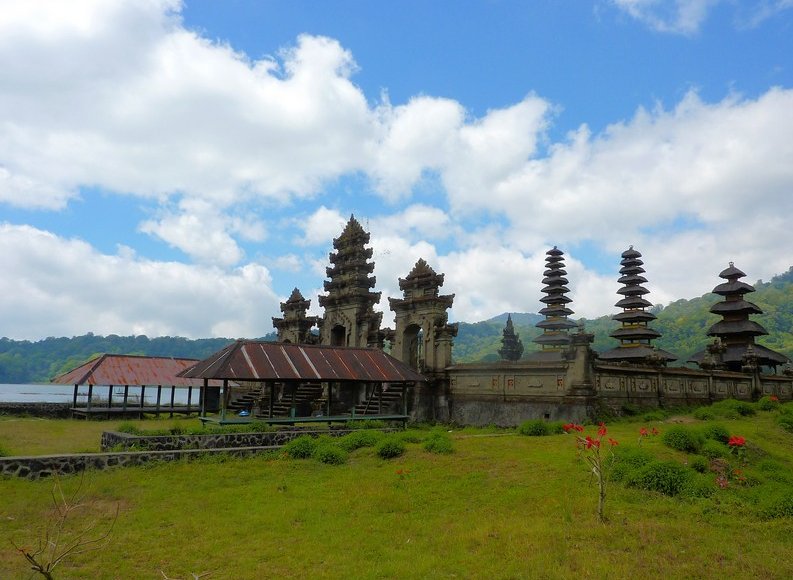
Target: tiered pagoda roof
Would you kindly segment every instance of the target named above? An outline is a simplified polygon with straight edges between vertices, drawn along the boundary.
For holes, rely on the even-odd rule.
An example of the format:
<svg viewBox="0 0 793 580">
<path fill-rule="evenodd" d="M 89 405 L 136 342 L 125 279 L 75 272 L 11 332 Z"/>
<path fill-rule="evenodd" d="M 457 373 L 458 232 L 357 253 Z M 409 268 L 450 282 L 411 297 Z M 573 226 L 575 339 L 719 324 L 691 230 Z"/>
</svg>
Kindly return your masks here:
<svg viewBox="0 0 793 580">
<path fill-rule="evenodd" d="M 623 361 L 637 363 L 646 363 L 651 362 L 664 364 L 677 358 L 672 354 L 652 346 L 651 341 L 662 335 L 647 325 L 657 318 L 653 313 L 645 310 L 653 305 L 643 297 L 650 292 L 642 285 L 648 281 L 643 275 L 645 272 L 641 258 L 642 254 L 631 247 L 621 254 L 621 263 L 619 283 L 624 285 L 616 292 L 623 297 L 614 305 L 624 310 L 611 318 L 621 323 L 620 327 L 609 335 L 619 340 L 620 346 L 599 354 L 600 358 L 609 361 Z"/>
<path fill-rule="evenodd" d="M 347 304 L 351 302 L 362 303 L 370 308 L 380 300 L 381 293 L 368 290 L 375 286 L 376 278 L 370 275 L 374 269 L 374 263 L 367 261 L 372 258 L 373 250 L 364 246 L 369 242 L 370 236 L 352 214 L 341 235 L 333 240 L 333 247 L 335 252 L 330 253 L 329 260 L 333 266 L 326 268 L 326 276 L 331 279 L 324 281 L 324 290 L 329 293 L 324 296 L 319 296 L 319 305 L 326 308 L 340 304 Z"/>
<path fill-rule="evenodd" d="M 739 280 L 747 275 L 730 262 L 729 267 L 720 273 L 719 277 L 727 281 L 713 288 L 713 293 L 723 296 L 724 300 L 715 304 L 710 308 L 710 312 L 722 316 L 722 320 L 711 326 L 706 334 L 718 338 L 721 344 L 720 349 L 711 349 L 719 360 L 711 360 L 714 355 L 707 356 L 705 350 L 693 355 L 691 360 L 701 365 L 706 358 L 709 365 L 724 366 L 730 370 L 740 371 L 745 366 L 752 364 L 775 367 L 790 361 L 787 357 L 766 347 L 755 343 L 755 337 L 768 334 L 765 328 L 756 322 L 749 320 L 749 315 L 762 313 L 761 309 L 753 303 L 744 299 L 745 295 L 755 291 L 754 287 Z"/>
<path fill-rule="evenodd" d="M 502 348 L 497 351 L 502 360 L 516 361 L 521 358 L 524 348 L 522 342 L 519 337 L 515 332 L 513 323 L 511 317 L 509 313 L 502 335 Z"/>
<path fill-rule="evenodd" d="M 564 253 L 555 246 L 550 250 L 546 252 L 546 268 L 542 282 L 545 286 L 541 289 L 545 296 L 539 300 L 546 305 L 538 312 L 546 318 L 535 325 L 544 332 L 533 340 L 536 344 L 540 344 L 544 350 L 559 350 L 569 345 L 571 341 L 569 330 L 576 327 L 576 323 L 567 318 L 574 312 L 567 305 L 573 301 L 566 295 L 569 291 L 564 261 Z"/>
<path fill-rule="evenodd" d="M 280 309 L 284 316 L 280 318 L 272 317 L 273 326 L 277 329 L 279 342 L 289 342 L 305 344 L 314 342 L 315 338 L 311 333 L 311 328 L 321 323 L 321 317 L 305 315 L 310 305 L 310 300 L 304 298 L 298 288 L 295 287 L 287 301 L 280 304 Z"/>
</svg>

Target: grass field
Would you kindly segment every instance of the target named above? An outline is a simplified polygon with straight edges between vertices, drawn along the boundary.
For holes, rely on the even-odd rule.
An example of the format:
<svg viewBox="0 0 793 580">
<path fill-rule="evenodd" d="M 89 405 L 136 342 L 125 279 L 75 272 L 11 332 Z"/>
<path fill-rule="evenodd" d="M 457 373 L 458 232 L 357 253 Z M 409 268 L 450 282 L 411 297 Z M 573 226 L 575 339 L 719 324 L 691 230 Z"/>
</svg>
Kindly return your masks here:
<svg viewBox="0 0 793 580">
<path fill-rule="evenodd" d="M 287 578 L 786 578 L 793 577 L 793 517 L 763 518 L 753 506 L 753 499 L 766 483 L 763 475 L 746 466 L 754 490 L 729 487 L 702 498 L 670 497 L 612 482 L 606 504 L 607 525 L 596 523 L 596 490 L 569 434 L 527 438 L 508 431 L 466 429 L 452 432 L 455 452 L 447 455 L 430 454 L 419 444 L 409 444 L 403 457 L 383 461 L 370 447 L 354 451 L 345 465 L 331 466 L 316 461 L 267 456 L 238 460 L 209 457 L 194 463 L 163 463 L 147 467 L 90 473 L 82 484 L 91 508 L 89 519 L 106 523 L 118 505 L 120 512 L 108 548 L 76 557 L 55 570 L 58 578 L 184 578 L 206 572 L 209 579 Z M 53 481 L 0 480 L 0 578 L 30 578 L 30 572 L 10 541 L 30 545 L 50 510 Z M 0 447 L 16 454 L 97 450 L 99 433 L 114 422 L 55 421 L 0 419 Z M 720 422 L 751 444 L 753 462 L 764 460 L 779 466 L 773 484 L 785 485 L 793 471 L 793 435 L 777 426 L 772 412 Z M 656 423 L 621 422 L 609 425 L 609 435 L 620 441 L 620 448 L 637 446 L 640 426 L 655 426 L 663 433 L 677 421 L 696 426 L 708 423 L 685 417 Z M 666 447 L 659 437 L 646 439 L 641 446 L 660 458 L 686 463 L 692 456 Z M 79 476 L 61 480 L 67 491 L 79 485 Z"/>
</svg>

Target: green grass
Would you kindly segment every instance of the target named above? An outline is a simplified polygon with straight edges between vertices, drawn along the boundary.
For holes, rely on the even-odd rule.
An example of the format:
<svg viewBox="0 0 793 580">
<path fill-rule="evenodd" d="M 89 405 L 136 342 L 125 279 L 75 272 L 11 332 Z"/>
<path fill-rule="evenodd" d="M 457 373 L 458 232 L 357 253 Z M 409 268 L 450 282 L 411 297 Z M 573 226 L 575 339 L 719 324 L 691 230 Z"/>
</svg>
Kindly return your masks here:
<svg viewBox="0 0 793 580">
<path fill-rule="evenodd" d="M 762 490 L 773 483 L 777 494 L 792 479 L 793 436 L 775 424 L 772 413 L 721 421 L 733 433 L 742 435 L 762 452 L 745 471 L 762 481 L 753 487 L 718 490 L 709 498 L 676 498 L 612 483 L 608 489 L 605 526 L 596 523 L 596 490 L 570 436 L 523 437 L 502 432 L 493 436 L 470 429 L 451 433 L 454 454 L 429 454 L 420 443 L 408 443 L 404 456 L 382 460 L 373 446 L 353 450 L 344 465 L 328 465 L 314 459 L 300 461 L 271 456 L 237 460 L 165 463 L 144 467 L 91 473 L 84 482 L 98 513 L 107 514 L 119 503 L 121 510 L 110 547 L 101 552 L 84 554 L 59 570 L 64 578 L 162 578 L 162 573 L 176 579 L 209 571 L 209 578 L 476 578 L 767 577 L 793 577 L 793 517 L 767 518 L 787 505 L 765 506 Z M 49 509 L 52 481 L 0 480 L 0 578 L 28 578 L 24 562 L 7 540 L 29 543 Z M 12 441 L 11 432 L 39 448 L 39 425 L 30 420 L 11 426 L 0 420 L 0 444 L 13 450 L 27 448 Z M 666 447 L 658 436 L 644 439 L 640 447 L 659 460 L 684 463 L 694 456 Z M 620 450 L 639 445 L 637 423 L 610 423 L 608 435 L 620 441 Z M 52 432 L 68 433 L 69 446 L 88 444 L 55 420 Z M 78 430 L 94 431 L 96 423 L 77 422 Z M 77 485 L 77 477 L 63 479 L 66 487 Z M 662 433 L 670 424 L 658 425 Z"/>
</svg>

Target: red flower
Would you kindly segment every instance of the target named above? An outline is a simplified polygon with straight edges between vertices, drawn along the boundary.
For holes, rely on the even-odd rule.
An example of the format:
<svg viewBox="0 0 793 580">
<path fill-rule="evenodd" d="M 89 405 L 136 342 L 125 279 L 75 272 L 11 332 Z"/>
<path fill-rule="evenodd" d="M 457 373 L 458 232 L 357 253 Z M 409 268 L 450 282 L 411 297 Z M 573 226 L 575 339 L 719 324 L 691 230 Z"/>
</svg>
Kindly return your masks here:
<svg viewBox="0 0 793 580">
<path fill-rule="evenodd" d="M 648 430 L 646 427 L 642 427 L 641 429 L 640 427 L 640 436 L 645 437 L 649 436 L 648 435 Z"/>
<path fill-rule="evenodd" d="M 728 445 L 734 447 L 743 447 L 746 441 L 744 437 L 735 435 L 729 438 Z"/>
<path fill-rule="evenodd" d="M 729 486 L 729 482 L 727 478 L 721 475 L 716 478 L 715 482 L 717 486 L 723 489 L 727 488 Z"/>
<path fill-rule="evenodd" d="M 769 399 L 773 402 L 779 402 L 779 398 L 775 395 L 770 395 Z"/>
<path fill-rule="evenodd" d="M 562 429 L 567 433 L 574 429 L 575 427 L 574 423 L 567 423 L 562 426 Z"/>
<path fill-rule="evenodd" d="M 598 432 L 598 436 L 601 437 L 605 436 L 607 432 L 607 430 L 606 426 L 602 423 L 600 423 L 599 426 Z"/>
<path fill-rule="evenodd" d="M 600 446 L 600 441 L 589 436 L 586 436 L 585 440 L 586 444 L 586 448 L 589 449 L 593 447 L 599 448 Z"/>
<path fill-rule="evenodd" d="M 617 446 L 619 442 L 611 438 L 608 438 L 608 441 L 611 446 Z"/>
</svg>

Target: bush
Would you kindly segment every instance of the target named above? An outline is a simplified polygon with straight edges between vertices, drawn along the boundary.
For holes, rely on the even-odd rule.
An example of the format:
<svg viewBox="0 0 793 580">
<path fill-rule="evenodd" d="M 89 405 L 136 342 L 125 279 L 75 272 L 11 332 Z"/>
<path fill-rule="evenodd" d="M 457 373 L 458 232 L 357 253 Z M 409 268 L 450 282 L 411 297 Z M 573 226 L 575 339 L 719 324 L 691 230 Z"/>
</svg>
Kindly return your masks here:
<svg viewBox="0 0 793 580">
<path fill-rule="evenodd" d="M 414 429 L 410 429 L 402 432 L 398 435 L 400 439 L 406 443 L 421 443 L 427 438 L 426 434 Z"/>
<path fill-rule="evenodd" d="M 702 435 L 707 439 L 727 443 L 730 435 L 729 430 L 724 426 L 720 424 L 713 424 L 705 426 L 702 430 Z"/>
<path fill-rule="evenodd" d="M 654 456 L 650 453 L 642 448 L 636 447 L 617 447 L 614 451 L 615 460 L 611 472 L 611 479 L 615 481 L 627 481 L 636 470 L 650 463 L 654 460 Z"/>
<path fill-rule="evenodd" d="M 143 434 L 142 430 L 135 424 L 129 421 L 121 422 L 116 429 L 117 432 L 129 434 L 138 436 Z"/>
<path fill-rule="evenodd" d="M 714 440 L 707 440 L 702 445 L 700 451 L 701 454 L 709 459 L 724 458 L 729 457 L 729 449 L 724 444 Z"/>
<path fill-rule="evenodd" d="M 550 425 L 546 421 L 539 419 L 535 419 L 526 421 L 520 424 L 517 429 L 517 434 L 528 436 L 543 436 L 550 435 L 552 431 Z"/>
<path fill-rule="evenodd" d="M 753 404 L 748 402 L 731 399 L 726 399 L 713 404 L 711 407 L 716 414 L 727 418 L 737 418 L 740 416 L 752 416 L 756 412 Z"/>
<path fill-rule="evenodd" d="M 664 444 L 671 448 L 689 453 L 694 453 L 698 452 L 702 444 L 703 438 L 701 434 L 690 428 L 679 426 L 673 426 L 667 430 L 662 436 L 662 440 Z"/>
<path fill-rule="evenodd" d="M 650 491 L 655 491 L 670 496 L 677 496 L 685 489 L 694 475 L 693 471 L 674 461 L 653 461 L 637 470 L 627 483 L 631 486 Z"/>
<path fill-rule="evenodd" d="M 793 414 L 789 413 L 782 413 L 777 417 L 776 421 L 778 425 L 784 429 L 789 432 L 793 432 Z"/>
<path fill-rule="evenodd" d="M 710 461 L 705 457 L 700 455 L 692 457 L 689 461 L 689 467 L 695 471 L 699 473 L 706 473 L 709 471 Z"/>
<path fill-rule="evenodd" d="M 316 439 L 308 435 L 303 435 L 290 441 L 284 446 L 283 450 L 286 455 L 294 459 L 305 459 L 311 457 L 317 445 Z"/>
<path fill-rule="evenodd" d="M 699 474 L 692 474 L 688 480 L 683 486 L 680 491 L 681 496 L 692 498 L 706 498 L 712 496 L 717 489 L 713 481 L 713 477 Z"/>
<path fill-rule="evenodd" d="M 432 453 L 441 454 L 450 454 L 454 452 L 453 442 L 447 434 L 443 433 L 433 433 L 426 441 L 424 445 L 424 449 Z"/>
<path fill-rule="evenodd" d="M 662 421 L 668 417 L 668 413 L 662 410 L 655 410 L 643 414 L 641 419 L 645 422 Z"/>
<path fill-rule="evenodd" d="M 326 464 L 334 465 L 338 465 L 346 463 L 348 456 L 347 452 L 334 443 L 332 442 L 322 442 L 315 446 L 312 456 L 319 461 Z"/>
<path fill-rule="evenodd" d="M 384 436 L 381 432 L 370 430 L 360 430 L 348 434 L 338 440 L 338 445 L 339 447 L 349 452 L 365 447 L 374 447 Z"/>
<path fill-rule="evenodd" d="M 779 407 L 779 400 L 772 400 L 770 396 L 764 396 L 758 400 L 756 404 L 757 408 L 763 411 L 773 411 Z"/>
<path fill-rule="evenodd" d="M 386 422 L 379 420 L 353 420 L 345 422 L 345 429 L 382 429 L 387 428 Z"/>
<path fill-rule="evenodd" d="M 764 491 L 759 501 L 758 510 L 761 516 L 768 519 L 773 519 L 793 516 L 793 487 L 790 486 L 776 485 Z"/>
<path fill-rule="evenodd" d="M 395 436 L 391 436 L 382 440 L 376 447 L 376 451 L 379 456 L 384 459 L 388 459 L 401 456 L 405 451 L 406 447 L 404 442 Z"/>
<path fill-rule="evenodd" d="M 699 420 L 707 421 L 708 420 L 712 420 L 716 418 L 715 412 L 709 407 L 700 407 L 695 409 L 693 413 L 693 417 Z"/>
</svg>

